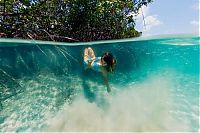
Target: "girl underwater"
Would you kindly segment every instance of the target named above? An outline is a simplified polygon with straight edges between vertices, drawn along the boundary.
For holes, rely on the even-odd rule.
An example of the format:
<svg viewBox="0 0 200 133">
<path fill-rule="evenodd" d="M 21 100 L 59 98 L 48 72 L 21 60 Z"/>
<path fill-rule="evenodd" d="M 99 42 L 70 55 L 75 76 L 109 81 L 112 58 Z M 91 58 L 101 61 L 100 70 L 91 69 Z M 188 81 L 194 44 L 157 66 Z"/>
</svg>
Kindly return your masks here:
<svg viewBox="0 0 200 133">
<path fill-rule="evenodd" d="M 92 48 L 90 47 L 84 49 L 84 64 L 85 64 L 87 68 L 92 69 L 95 71 L 101 72 L 103 76 L 104 81 L 107 88 L 107 92 L 111 92 L 110 85 L 109 87 L 108 80 L 108 72 L 113 72 L 116 64 L 116 58 L 115 60 L 113 56 L 110 52 L 106 52 L 100 57 L 96 57 Z"/>
</svg>

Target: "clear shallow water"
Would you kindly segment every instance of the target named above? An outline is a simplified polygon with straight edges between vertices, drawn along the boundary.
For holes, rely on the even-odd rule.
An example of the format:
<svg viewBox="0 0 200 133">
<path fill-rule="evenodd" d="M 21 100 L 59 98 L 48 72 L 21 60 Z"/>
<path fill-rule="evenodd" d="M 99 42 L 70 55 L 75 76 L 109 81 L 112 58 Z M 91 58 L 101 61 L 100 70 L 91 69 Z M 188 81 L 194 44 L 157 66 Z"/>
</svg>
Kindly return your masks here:
<svg viewBox="0 0 200 133">
<path fill-rule="evenodd" d="M 44 42 L 38 41 L 0 39 L 0 94 L 1 98 L 0 125 L 0 131 L 4 132 L 7 131 L 155 131 L 174 131 L 178 132 L 183 131 L 187 132 L 191 131 L 195 132 L 199 131 L 199 37 L 195 36 L 182 36 L 177 37 L 171 37 L 148 39 L 111 41 L 90 43 L 69 44 L 63 43 Z M 109 80 L 112 90 L 112 94 L 107 94 L 103 79 L 99 73 L 88 70 L 83 70 L 82 56 L 81 53 L 84 48 L 90 46 L 95 50 L 97 56 L 102 54 L 106 51 L 111 51 L 117 59 L 117 67 L 114 73 L 109 75 Z"/>
</svg>

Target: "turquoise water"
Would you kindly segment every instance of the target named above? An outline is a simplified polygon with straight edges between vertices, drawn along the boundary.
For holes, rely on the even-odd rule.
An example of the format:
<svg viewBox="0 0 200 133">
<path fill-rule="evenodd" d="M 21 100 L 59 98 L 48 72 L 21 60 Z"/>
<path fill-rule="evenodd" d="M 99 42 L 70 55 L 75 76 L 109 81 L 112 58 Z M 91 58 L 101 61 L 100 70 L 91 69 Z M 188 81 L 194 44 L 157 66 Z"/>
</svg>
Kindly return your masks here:
<svg viewBox="0 0 200 133">
<path fill-rule="evenodd" d="M 1 100 L 0 109 L 0 132 L 17 131 L 84 131 L 133 131 L 137 132 L 144 131 L 155 131 L 195 132 L 199 132 L 199 44 L 199 36 L 192 35 L 190 36 L 179 36 L 148 38 L 108 41 L 93 42 L 89 43 L 59 43 L 28 40 L 0 39 L 0 96 Z M 111 94 L 108 94 L 101 75 L 97 72 L 83 69 L 82 55 L 81 54 L 83 49 L 89 46 L 93 48 L 97 56 L 101 56 L 106 51 L 111 51 L 117 60 L 116 71 L 109 75 L 109 83 L 112 89 Z"/>
</svg>

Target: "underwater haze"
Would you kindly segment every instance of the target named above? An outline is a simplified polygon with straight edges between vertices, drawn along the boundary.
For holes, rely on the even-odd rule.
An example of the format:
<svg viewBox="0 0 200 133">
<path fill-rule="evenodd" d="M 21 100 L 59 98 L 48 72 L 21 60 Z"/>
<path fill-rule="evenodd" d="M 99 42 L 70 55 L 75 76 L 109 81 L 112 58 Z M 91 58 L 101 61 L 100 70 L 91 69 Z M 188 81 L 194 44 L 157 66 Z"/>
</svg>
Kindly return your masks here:
<svg viewBox="0 0 200 133">
<path fill-rule="evenodd" d="M 16 132 L 61 131 L 125 131 L 144 132 L 148 131 L 153 132 L 199 132 L 199 56 L 200 36 L 193 35 L 183 36 L 177 36 L 150 38 L 129 39 L 125 40 L 104 41 L 84 43 L 62 43 L 30 40 L 0 39 L 0 132 L 8 132 L 12 131 Z M 114 72 L 109 74 L 108 78 L 111 89 L 111 93 L 107 93 L 101 73 L 90 70 L 84 69 L 82 53 L 85 47 L 91 47 L 94 49 L 96 56 L 100 56 L 106 51 L 111 51 L 117 60 L 117 64 Z"/>
</svg>

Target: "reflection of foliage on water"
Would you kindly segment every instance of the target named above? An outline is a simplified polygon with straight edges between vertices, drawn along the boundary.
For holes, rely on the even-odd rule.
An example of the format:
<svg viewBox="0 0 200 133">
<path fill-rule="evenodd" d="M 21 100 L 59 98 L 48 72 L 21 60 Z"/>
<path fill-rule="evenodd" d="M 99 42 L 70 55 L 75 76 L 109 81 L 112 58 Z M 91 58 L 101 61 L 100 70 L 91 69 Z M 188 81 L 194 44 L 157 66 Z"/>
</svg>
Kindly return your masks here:
<svg viewBox="0 0 200 133">
<path fill-rule="evenodd" d="M 2 10 L 0 16 L 0 29 L 2 29 L 0 36 L 2 37 L 29 38 L 44 40 L 73 41 L 85 41 L 100 40 L 122 38 L 133 37 L 138 36 L 141 34 L 135 30 L 135 24 L 134 15 L 137 15 L 139 10 L 143 6 L 153 1 L 151 0 L 114 0 L 110 1 L 106 0 L 60 0 L 55 1 L 45 0 L 18 1 L 10 0 L 9 1 L 5 0 L 6 1 L 0 1 L 0 10 Z"/>
<path fill-rule="evenodd" d="M 0 101 L 3 101 L 11 97 L 12 96 L 16 95 L 16 94 L 21 92 L 22 91 L 22 87 L 18 82 L 18 81 L 11 76 L 1 69 L 0 70 L 0 78 L 1 76 L 0 81 Z M 2 103 L 0 106 L 1 106 L 0 108 L 2 107 Z"/>
<path fill-rule="evenodd" d="M 25 78 L 30 79 L 37 75 L 41 74 L 42 73 L 45 75 L 52 73 L 58 76 L 60 75 L 64 75 L 71 72 L 70 71 L 71 67 L 73 63 L 78 63 L 78 60 L 71 55 L 66 47 L 60 46 L 50 46 L 52 47 L 46 46 L 33 45 L 31 46 L 7 47 L 0 47 L 1 54 L 0 55 L 0 89 L 0 100 L 3 101 L 13 96 L 14 96 L 27 88 L 27 86 L 23 86 L 22 83 Z M 70 89 L 70 87 L 65 86 L 67 90 L 61 89 L 63 92 L 60 93 L 63 99 L 67 99 L 71 98 L 71 95 L 74 95 L 74 91 Z M 2 108 L 2 103 L 0 103 L 0 108 Z M 57 101 L 62 103 L 65 101 Z M 67 92 L 66 91 L 71 91 L 69 92 L 65 93 Z"/>
<path fill-rule="evenodd" d="M 66 47 L 58 46 L 42 46 L 36 45 L 34 46 L 13 47 L 7 48 L 9 47 L 1 47 L 0 49 L 1 53 L 0 55 L 1 59 L 0 60 L 1 64 L 0 65 L 0 69 L 9 75 L 14 78 L 19 78 L 28 75 L 32 75 L 41 71 L 50 71 L 55 73 L 56 74 L 60 74 L 67 73 L 71 70 L 69 69 L 72 65 L 72 63 L 78 63 L 78 60 L 72 56 L 68 49 Z"/>
</svg>

